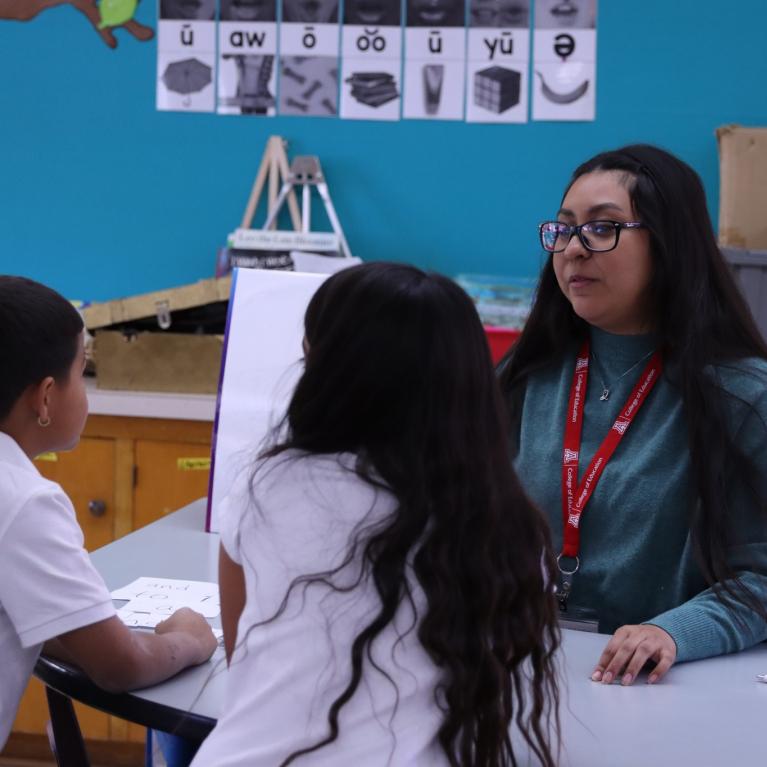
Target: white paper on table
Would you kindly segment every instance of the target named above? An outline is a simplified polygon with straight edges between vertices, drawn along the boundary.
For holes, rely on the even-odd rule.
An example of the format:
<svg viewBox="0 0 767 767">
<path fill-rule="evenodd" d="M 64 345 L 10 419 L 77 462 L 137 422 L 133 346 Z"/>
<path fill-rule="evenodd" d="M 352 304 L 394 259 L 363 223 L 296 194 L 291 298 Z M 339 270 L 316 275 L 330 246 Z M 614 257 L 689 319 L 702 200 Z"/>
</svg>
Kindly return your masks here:
<svg viewBox="0 0 767 767">
<path fill-rule="evenodd" d="M 208 524 L 209 531 L 218 531 L 217 510 L 241 472 L 251 469 L 261 447 L 283 415 L 301 371 L 304 314 L 310 299 L 328 275 L 239 268 L 234 270 L 224 357 L 221 389 L 218 394 Z"/>
<path fill-rule="evenodd" d="M 126 606 L 117 611 L 118 618 L 127 626 L 131 628 L 154 628 L 169 616 L 156 613 L 142 612 L 137 612 L 130 609 Z M 221 640 L 223 636 L 223 630 L 212 626 L 211 630 L 217 640 Z"/>
<path fill-rule="evenodd" d="M 159 598 L 155 599 L 137 598 L 130 601 L 120 609 L 160 615 L 166 618 L 181 607 L 187 607 L 199 613 L 207 618 L 214 618 L 220 616 L 220 606 L 218 596 L 214 599 L 209 599 L 189 601 L 182 599 L 169 598 L 165 599 Z"/>
<path fill-rule="evenodd" d="M 129 584 L 111 592 L 112 598 L 118 600 L 150 599 L 160 601 L 171 601 L 182 606 L 191 606 L 195 604 L 204 604 L 208 602 L 219 604 L 218 584 L 210 582 L 148 577 L 143 576 Z"/>
</svg>

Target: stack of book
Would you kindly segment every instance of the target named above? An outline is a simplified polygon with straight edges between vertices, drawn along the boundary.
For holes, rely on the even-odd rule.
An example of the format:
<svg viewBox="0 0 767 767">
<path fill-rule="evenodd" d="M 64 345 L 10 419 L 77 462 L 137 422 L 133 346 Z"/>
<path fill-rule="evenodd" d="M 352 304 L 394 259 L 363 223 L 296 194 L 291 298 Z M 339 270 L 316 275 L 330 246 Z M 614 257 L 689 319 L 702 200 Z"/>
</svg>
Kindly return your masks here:
<svg viewBox="0 0 767 767">
<path fill-rule="evenodd" d="M 355 72 L 345 81 L 351 84 L 351 95 L 359 102 L 371 107 L 376 108 L 398 97 L 399 95 L 393 74 L 382 72 Z"/>
</svg>

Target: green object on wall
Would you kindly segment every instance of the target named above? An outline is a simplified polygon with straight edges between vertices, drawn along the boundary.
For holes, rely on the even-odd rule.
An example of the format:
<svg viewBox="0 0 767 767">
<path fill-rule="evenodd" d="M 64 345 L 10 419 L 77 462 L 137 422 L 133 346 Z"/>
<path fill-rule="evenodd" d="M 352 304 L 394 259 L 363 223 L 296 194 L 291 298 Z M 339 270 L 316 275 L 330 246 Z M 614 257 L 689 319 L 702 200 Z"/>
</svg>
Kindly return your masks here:
<svg viewBox="0 0 767 767">
<path fill-rule="evenodd" d="M 137 7 L 138 0 L 101 0 L 99 6 L 100 18 L 99 29 L 103 29 L 107 27 L 119 26 L 132 19 Z"/>
</svg>

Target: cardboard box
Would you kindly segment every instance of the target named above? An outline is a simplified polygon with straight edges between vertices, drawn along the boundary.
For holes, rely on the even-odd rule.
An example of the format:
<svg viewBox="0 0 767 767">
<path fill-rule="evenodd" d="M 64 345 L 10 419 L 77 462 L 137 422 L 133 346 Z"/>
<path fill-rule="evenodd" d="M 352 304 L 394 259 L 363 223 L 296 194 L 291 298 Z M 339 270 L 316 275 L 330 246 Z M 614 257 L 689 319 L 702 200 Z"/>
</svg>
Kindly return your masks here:
<svg viewBox="0 0 767 767">
<path fill-rule="evenodd" d="M 86 327 L 94 336 L 93 354 L 95 363 L 97 387 L 107 389 L 192 393 L 216 393 L 223 350 L 223 331 L 232 278 L 228 278 L 204 280 L 194 284 L 94 305 L 82 310 Z"/>
<path fill-rule="evenodd" d="M 168 333 L 142 332 L 132 335 L 127 335 L 121 331 L 102 331 L 96 334 L 94 344 L 98 388 L 137 391 L 149 391 L 181 393 L 216 394 L 223 349 L 223 336 Z"/>
<path fill-rule="evenodd" d="M 767 250 L 767 127 L 747 127 L 729 125 L 718 128 L 716 132 L 719 147 L 720 171 L 719 241 L 721 245 L 756 250 Z"/>
</svg>

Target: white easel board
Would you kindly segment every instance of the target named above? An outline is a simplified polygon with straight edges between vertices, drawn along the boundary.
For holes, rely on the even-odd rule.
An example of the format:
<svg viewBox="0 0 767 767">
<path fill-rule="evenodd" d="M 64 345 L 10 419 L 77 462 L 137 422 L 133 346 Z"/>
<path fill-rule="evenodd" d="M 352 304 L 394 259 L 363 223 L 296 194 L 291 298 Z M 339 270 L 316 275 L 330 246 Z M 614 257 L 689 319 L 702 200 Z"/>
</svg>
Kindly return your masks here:
<svg viewBox="0 0 767 767">
<path fill-rule="evenodd" d="M 217 509 L 240 472 L 251 470 L 265 439 L 282 418 L 301 371 L 304 314 L 311 297 L 328 275 L 252 269 L 234 269 L 213 436 L 212 461 L 206 530 L 218 531 Z"/>
</svg>

